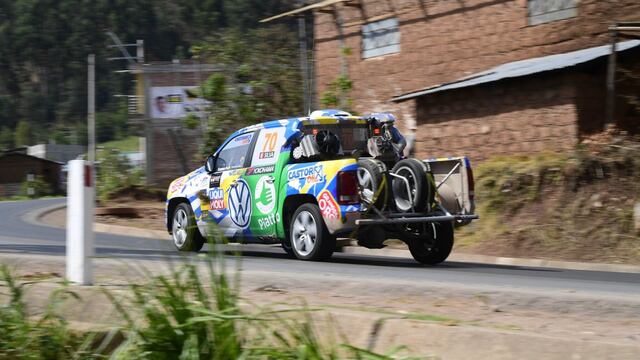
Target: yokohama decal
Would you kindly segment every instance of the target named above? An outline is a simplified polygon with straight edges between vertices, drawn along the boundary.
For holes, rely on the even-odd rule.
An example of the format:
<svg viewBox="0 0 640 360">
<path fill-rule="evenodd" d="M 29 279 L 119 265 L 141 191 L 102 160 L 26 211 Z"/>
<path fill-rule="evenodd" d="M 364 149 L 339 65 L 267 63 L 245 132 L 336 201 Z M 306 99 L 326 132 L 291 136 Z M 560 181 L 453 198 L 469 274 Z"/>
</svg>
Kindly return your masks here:
<svg viewBox="0 0 640 360">
<path fill-rule="evenodd" d="M 322 214 L 324 218 L 329 219 L 338 219 L 340 216 L 339 209 L 337 204 L 331 195 L 326 189 L 320 195 L 318 201 L 319 206 Z"/>
</svg>

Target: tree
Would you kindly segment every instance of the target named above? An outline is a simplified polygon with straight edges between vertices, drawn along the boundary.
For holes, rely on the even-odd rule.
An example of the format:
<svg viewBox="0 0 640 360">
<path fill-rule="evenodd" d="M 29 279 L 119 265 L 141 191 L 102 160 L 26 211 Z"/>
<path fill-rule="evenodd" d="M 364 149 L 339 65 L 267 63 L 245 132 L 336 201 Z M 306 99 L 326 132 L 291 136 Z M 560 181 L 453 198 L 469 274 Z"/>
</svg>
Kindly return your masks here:
<svg viewBox="0 0 640 360">
<path fill-rule="evenodd" d="M 15 146 L 21 147 L 31 145 L 31 129 L 29 124 L 26 120 L 22 120 L 18 122 L 15 131 L 15 141 L 14 139 Z"/>
<path fill-rule="evenodd" d="M 14 141 L 13 137 L 14 137 L 13 133 L 9 127 L 5 126 L 4 125 L 0 131 L 0 150 L 5 150 L 9 149 L 13 147 Z"/>
<path fill-rule="evenodd" d="M 299 115 L 302 110 L 302 82 L 297 54 L 297 43 L 294 35 L 281 26 L 254 30 L 245 33 L 235 30 L 231 30 L 211 38 L 195 46 L 191 50 L 201 61 L 214 63 L 223 67 L 225 72 L 212 74 L 201 86 L 204 98 L 215 103 L 208 115 L 208 130 L 204 153 L 209 153 L 221 143 L 232 131 L 244 126 L 270 119 Z"/>
</svg>

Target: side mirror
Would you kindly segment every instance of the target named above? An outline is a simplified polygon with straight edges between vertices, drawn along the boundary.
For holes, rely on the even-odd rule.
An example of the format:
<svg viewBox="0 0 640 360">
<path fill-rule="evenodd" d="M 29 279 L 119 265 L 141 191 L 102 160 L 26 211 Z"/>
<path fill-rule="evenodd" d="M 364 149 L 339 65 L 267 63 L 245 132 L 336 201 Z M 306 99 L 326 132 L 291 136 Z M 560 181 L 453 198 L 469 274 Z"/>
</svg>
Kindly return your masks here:
<svg viewBox="0 0 640 360">
<path fill-rule="evenodd" d="M 206 160 L 205 165 L 205 170 L 208 172 L 206 173 L 211 173 L 215 172 L 216 166 L 216 157 L 213 155 L 209 155 Z"/>
</svg>

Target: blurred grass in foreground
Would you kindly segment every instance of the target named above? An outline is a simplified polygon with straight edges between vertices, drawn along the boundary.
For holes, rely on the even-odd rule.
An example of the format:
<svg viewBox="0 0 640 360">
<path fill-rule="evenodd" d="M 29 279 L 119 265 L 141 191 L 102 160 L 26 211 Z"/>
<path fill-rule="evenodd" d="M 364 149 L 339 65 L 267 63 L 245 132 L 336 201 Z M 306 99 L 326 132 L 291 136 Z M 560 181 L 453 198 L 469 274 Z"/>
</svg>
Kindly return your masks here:
<svg viewBox="0 0 640 360">
<path fill-rule="evenodd" d="M 227 274 L 224 255 L 213 250 L 204 259 L 184 259 L 185 263 L 171 269 L 169 275 L 155 275 L 148 273 L 148 281 L 143 285 L 131 285 L 127 296 L 117 295 L 108 290 L 102 289 L 124 321 L 124 326 L 106 333 L 74 332 L 56 312 L 57 305 L 67 297 L 76 295 L 63 286 L 52 294 L 42 315 L 29 316 L 23 294 L 24 284 L 19 284 L 6 266 L 0 268 L 3 295 L 8 295 L 9 301 L 0 308 L 0 359 L 192 359 L 395 359 L 406 358 L 396 354 L 403 348 L 394 349 L 391 354 L 380 354 L 350 345 L 346 342 L 336 343 L 331 329 L 319 333 L 311 315 L 312 309 L 305 307 L 293 309 L 251 307 L 251 312 L 240 307 L 239 292 L 239 265 L 232 276 Z"/>
</svg>

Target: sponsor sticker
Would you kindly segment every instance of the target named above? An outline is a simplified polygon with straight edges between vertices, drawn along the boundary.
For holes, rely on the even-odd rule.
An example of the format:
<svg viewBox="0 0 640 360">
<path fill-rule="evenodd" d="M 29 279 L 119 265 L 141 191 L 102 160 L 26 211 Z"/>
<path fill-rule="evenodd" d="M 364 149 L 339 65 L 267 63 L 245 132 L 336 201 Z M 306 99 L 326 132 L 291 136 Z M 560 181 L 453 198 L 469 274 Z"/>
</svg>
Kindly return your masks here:
<svg viewBox="0 0 640 360">
<path fill-rule="evenodd" d="M 266 152 L 260 152 L 259 155 L 259 159 L 270 159 L 274 157 L 275 152 L 273 151 L 270 151 Z"/>
<path fill-rule="evenodd" d="M 304 180 L 305 183 L 311 185 L 323 182 L 326 180 L 326 176 L 323 171 L 323 166 L 318 164 L 313 165 L 301 168 L 289 170 L 288 175 L 288 181 L 297 180 Z"/>
<path fill-rule="evenodd" d="M 184 184 L 187 178 L 186 176 L 178 179 L 177 179 L 171 183 L 169 193 L 172 193 L 180 190 Z"/>
<path fill-rule="evenodd" d="M 220 210 L 224 209 L 224 192 L 222 189 L 218 188 L 213 188 L 215 189 L 209 189 L 208 196 L 210 200 L 210 204 L 209 209 L 212 210 Z"/>
<path fill-rule="evenodd" d="M 256 184 L 255 191 L 255 198 L 256 206 L 262 214 L 268 214 L 272 213 L 275 207 L 276 189 L 275 190 L 274 179 L 270 176 L 262 176 Z"/>
<path fill-rule="evenodd" d="M 210 188 L 218 187 L 220 183 L 221 178 L 221 174 L 215 174 L 210 177 L 209 185 L 209 189 Z"/>
<path fill-rule="evenodd" d="M 239 136 L 235 138 L 234 138 L 233 142 L 236 144 L 241 145 L 245 145 L 250 143 L 251 139 L 253 134 L 248 134 L 246 135 Z"/>
<path fill-rule="evenodd" d="M 320 194 L 318 201 L 319 207 L 324 218 L 329 219 L 338 219 L 340 216 L 339 208 L 332 195 L 326 190 L 323 190 Z"/>
<path fill-rule="evenodd" d="M 262 174 L 271 173 L 275 170 L 275 165 L 268 165 L 270 166 L 252 167 L 248 168 L 246 171 L 246 175 Z"/>
<path fill-rule="evenodd" d="M 280 221 L 280 215 L 277 213 L 273 214 L 271 214 L 263 218 L 259 219 L 258 220 L 258 224 L 261 230 L 263 230 L 270 227 L 275 225 L 276 223 Z"/>
<path fill-rule="evenodd" d="M 247 182 L 241 179 L 236 181 L 234 185 L 230 187 L 228 196 L 229 216 L 233 222 L 235 224 L 241 228 L 246 228 L 249 224 L 252 210 L 251 205 L 251 193 Z"/>
</svg>

